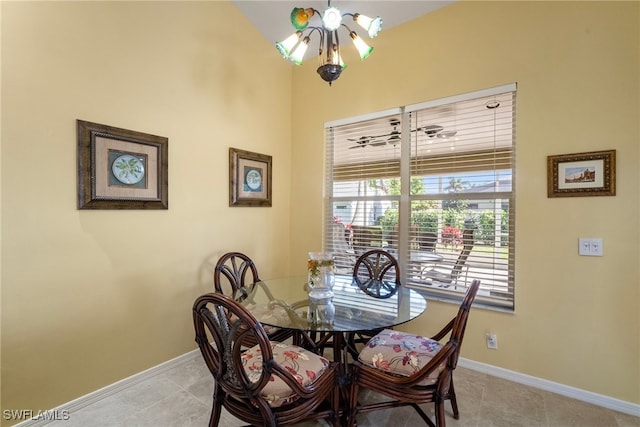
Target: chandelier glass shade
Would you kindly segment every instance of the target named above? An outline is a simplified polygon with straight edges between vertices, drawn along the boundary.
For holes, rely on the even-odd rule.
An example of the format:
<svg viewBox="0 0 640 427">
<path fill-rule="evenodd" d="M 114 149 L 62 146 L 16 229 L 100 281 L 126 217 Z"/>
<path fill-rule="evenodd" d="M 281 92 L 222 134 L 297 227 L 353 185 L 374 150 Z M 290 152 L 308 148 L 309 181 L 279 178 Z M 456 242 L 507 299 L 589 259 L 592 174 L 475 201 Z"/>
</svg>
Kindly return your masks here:
<svg viewBox="0 0 640 427">
<path fill-rule="evenodd" d="M 365 29 L 370 38 L 375 38 L 382 28 L 382 21 L 380 17 L 373 18 L 357 13 L 343 13 L 338 9 L 332 6 L 329 0 L 328 7 L 322 14 L 313 8 L 294 8 L 290 15 L 291 22 L 296 31 L 284 40 L 276 43 L 276 47 L 283 57 L 297 65 L 301 65 L 312 36 L 315 32 L 319 38 L 318 56 L 320 63 L 317 71 L 321 78 L 331 85 L 340 75 L 346 66 L 340 54 L 340 41 L 338 31 L 341 27 L 345 28 L 359 54 L 361 60 L 366 59 L 374 49 L 370 46 L 343 22 L 343 18 L 349 16 L 361 27 Z M 309 25 L 311 19 L 315 16 L 319 18 L 320 24 L 316 26 Z"/>
</svg>

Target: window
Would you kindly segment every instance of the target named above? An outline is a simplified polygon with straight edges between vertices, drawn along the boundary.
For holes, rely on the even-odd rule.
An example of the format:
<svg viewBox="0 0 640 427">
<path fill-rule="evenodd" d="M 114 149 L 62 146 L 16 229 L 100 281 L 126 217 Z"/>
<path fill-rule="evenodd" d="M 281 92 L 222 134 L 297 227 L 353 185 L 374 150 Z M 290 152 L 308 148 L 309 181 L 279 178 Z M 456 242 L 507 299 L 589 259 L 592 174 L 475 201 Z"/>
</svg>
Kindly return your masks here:
<svg viewBox="0 0 640 427">
<path fill-rule="evenodd" d="M 477 301 L 486 305 L 507 309 L 514 309 L 515 195 L 513 181 L 515 145 L 515 103 L 516 85 L 512 84 L 467 94 L 427 102 L 325 124 L 327 146 L 325 248 L 334 253 L 338 272 L 349 274 L 357 256 L 368 249 L 383 248 L 398 256 L 404 285 L 422 290 L 427 296 L 436 299 L 459 301 L 473 278 L 482 280 Z"/>
</svg>

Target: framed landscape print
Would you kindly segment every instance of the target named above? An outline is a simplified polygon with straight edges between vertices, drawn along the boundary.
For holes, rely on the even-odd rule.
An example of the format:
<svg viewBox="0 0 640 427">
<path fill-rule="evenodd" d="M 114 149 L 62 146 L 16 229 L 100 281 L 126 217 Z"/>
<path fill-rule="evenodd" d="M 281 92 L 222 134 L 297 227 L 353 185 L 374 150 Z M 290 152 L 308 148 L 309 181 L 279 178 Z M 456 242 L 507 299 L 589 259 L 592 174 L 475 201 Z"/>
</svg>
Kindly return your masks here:
<svg viewBox="0 0 640 427">
<path fill-rule="evenodd" d="M 615 182 L 616 174 L 616 150 L 607 150 L 605 151 L 590 152 L 562 155 L 548 156 L 547 160 L 548 178 L 548 197 L 602 196 L 614 196 L 616 192 Z"/>
<path fill-rule="evenodd" d="M 78 159 L 77 186 L 78 209 L 168 209 L 168 142 L 167 138 L 85 121 L 77 119 L 77 155 Z"/>
<path fill-rule="evenodd" d="M 260 154 L 234 148 L 229 148 L 229 206 L 272 206 L 272 157 L 268 155 Z"/>
</svg>

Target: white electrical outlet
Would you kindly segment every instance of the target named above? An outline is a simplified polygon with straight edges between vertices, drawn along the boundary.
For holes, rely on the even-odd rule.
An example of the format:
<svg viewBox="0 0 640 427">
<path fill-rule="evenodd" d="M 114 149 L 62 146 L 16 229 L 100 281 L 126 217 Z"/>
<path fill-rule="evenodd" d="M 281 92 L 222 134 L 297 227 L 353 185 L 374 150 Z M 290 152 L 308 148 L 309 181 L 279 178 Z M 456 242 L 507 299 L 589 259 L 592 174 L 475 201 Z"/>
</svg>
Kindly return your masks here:
<svg viewBox="0 0 640 427">
<path fill-rule="evenodd" d="M 603 256 L 603 240 L 600 238 L 579 238 L 579 255 L 588 256 Z"/>
<path fill-rule="evenodd" d="M 497 349 L 497 335 L 495 334 L 486 334 L 486 340 L 487 348 L 490 349 Z"/>
</svg>

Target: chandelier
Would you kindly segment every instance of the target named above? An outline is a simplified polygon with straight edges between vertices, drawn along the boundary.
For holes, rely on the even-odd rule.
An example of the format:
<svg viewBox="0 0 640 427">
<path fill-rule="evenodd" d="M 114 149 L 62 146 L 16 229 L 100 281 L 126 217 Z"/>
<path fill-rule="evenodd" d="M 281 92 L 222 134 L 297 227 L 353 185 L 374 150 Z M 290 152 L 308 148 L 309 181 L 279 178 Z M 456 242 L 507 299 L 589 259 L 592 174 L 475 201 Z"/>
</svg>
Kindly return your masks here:
<svg viewBox="0 0 640 427">
<path fill-rule="evenodd" d="M 341 13 L 339 9 L 331 6 L 332 1 L 328 0 L 328 7 L 322 14 L 313 8 L 293 8 L 290 16 L 291 22 L 296 31 L 290 36 L 284 40 L 276 43 L 276 47 L 283 57 L 297 65 L 301 65 L 304 55 L 307 50 L 311 35 L 316 31 L 319 36 L 319 43 L 318 54 L 320 65 L 317 70 L 320 77 L 331 85 L 340 75 L 346 66 L 341 57 L 338 31 L 342 26 L 346 29 L 362 60 L 366 59 L 374 49 L 369 46 L 353 31 L 342 22 L 343 18 L 349 16 L 359 25 L 366 30 L 370 38 L 374 38 L 380 31 L 382 27 L 382 21 L 381 17 L 371 18 L 358 13 Z M 309 21 L 314 16 L 321 17 L 321 26 L 309 26 Z"/>
</svg>

